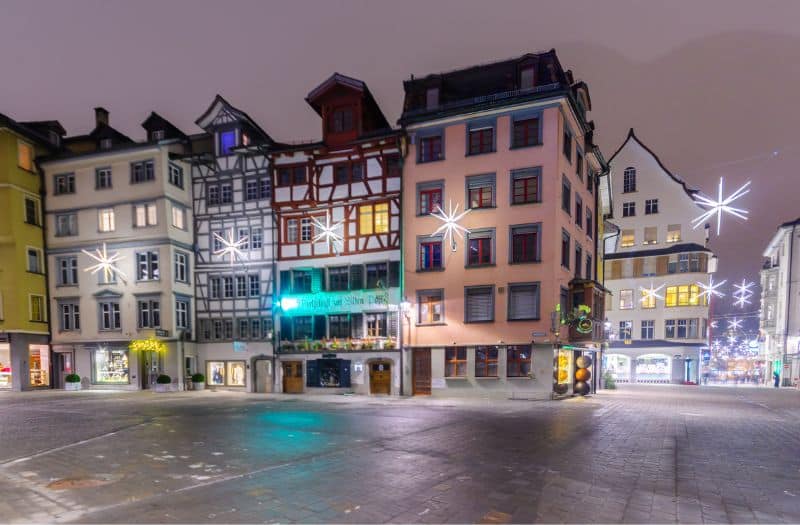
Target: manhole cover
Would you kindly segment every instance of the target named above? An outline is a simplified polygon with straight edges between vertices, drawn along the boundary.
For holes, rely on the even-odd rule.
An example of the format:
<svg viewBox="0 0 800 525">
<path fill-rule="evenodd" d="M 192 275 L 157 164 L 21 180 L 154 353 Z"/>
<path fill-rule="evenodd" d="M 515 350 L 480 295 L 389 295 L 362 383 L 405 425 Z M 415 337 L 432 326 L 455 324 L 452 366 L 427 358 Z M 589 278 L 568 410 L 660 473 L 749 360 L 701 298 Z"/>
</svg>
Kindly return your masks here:
<svg viewBox="0 0 800 525">
<path fill-rule="evenodd" d="M 97 487 L 112 483 L 117 480 L 110 476 L 106 477 L 100 476 L 95 477 L 84 477 L 68 478 L 56 480 L 48 484 L 47 487 L 52 490 L 64 490 Z"/>
</svg>

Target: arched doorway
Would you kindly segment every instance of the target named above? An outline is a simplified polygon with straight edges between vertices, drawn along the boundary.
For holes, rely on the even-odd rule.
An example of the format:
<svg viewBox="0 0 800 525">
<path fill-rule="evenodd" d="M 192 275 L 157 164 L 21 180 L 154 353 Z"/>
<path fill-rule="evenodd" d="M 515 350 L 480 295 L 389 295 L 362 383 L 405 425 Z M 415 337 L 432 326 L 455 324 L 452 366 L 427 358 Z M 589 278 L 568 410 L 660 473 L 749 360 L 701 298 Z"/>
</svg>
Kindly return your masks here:
<svg viewBox="0 0 800 525">
<path fill-rule="evenodd" d="M 378 394 L 391 395 L 392 371 L 392 364 L 390 360 L 383 360 L 368 361 L 369 373 L 370 394 L 374 395 Z"/>
<path fill-rule="evenodd" d="M 672 357 L 664 354 L 646 354 L 636 358 L 635 368 L 636 380 L 637 383 L 671 383 L 672 373 Z"/>
<path fill-rule="evenodd" d="M 604 357 L 604 370 L 610 374 L 616 383 L 629 383 L 631 379 L 630 375 L 631 371 L 631 358 L 628 356 L 620 354 L 606 354 Z"/>
</svg>

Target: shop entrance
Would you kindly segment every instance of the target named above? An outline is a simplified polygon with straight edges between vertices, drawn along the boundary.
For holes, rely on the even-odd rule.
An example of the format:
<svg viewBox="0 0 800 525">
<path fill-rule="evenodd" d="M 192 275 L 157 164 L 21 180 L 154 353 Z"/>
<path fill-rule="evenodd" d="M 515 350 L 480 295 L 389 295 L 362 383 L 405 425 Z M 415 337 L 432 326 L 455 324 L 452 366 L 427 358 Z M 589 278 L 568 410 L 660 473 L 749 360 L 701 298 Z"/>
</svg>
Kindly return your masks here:
<svg viewBox="0 0 800 525">
<path fill-rule="evenodd" d="M 268 359 L 258 359 L 254 361 L 255 375 L 255 392 L 260 393 L 269 393 L 273 392 L 273 384 L 272 361 Z"/>
<path fill-rule="evenodd" d="M 391 367 L 390 362 L 387 361 L 371 362 L 369 374 L 370 388 L 370 394 L 382 394 L 391 395 Z"/>
<path fill-rule="evenodd" d="M 158 352 L 141 352 L 140 357 L 141 367 L 141 371 L 140 375 L 141 379 L 141 385 L 142 389 L 150 389 L 155 384 L 160 372 L 160 361 Z"/>
<path fill-rule="evenodd" d="M 0 389 L 10 389 L 12 386 L 12 366 L 11 359 L 10 344 L 6 343 L 0 343 Z"/>
<path fill-rule="evenodd" d="M 283 379 L 283 393 L 303 393 L 303 366 L 302 361 L 288 361 L 282 363 Z"/>
<path fill-rule="evenodd" d="M 640 356 L 636 360 L 635 366 L 636 380 L 637 383 L 662 383 L 667 384 L 671 383 L 672 371 L 672 360 L 671 356 L 660 354 L 649 354 Z"/>
<path fill-rule="evenodd" d="M 61 389 L 65 388 L 65 379 L 66 375 L 70 374 L 74 371 L 73 362 L 73 352 L 55 352 L 54 355 L 55 359 L 54 388 Z"/>
<path fill-rule="evenodd" d="M 413 387 L 413 395 L 431 395 L 431 351 L 429 347 L 424 349 L 413 349 L 412 383 Z"/>
</svg>

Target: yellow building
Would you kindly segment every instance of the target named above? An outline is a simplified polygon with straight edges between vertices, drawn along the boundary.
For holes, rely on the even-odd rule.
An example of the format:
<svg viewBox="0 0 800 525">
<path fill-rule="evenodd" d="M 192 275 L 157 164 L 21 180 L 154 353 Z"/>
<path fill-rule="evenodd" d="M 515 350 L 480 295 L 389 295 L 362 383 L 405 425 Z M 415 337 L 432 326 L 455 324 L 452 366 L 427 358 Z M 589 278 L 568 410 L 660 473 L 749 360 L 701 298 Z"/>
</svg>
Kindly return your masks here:
<svg viewBox="0 0 800 525">
<path fill-rule="evenodd" d="M 42 191 L 42 179 L 35 161 L 37 156 L 46 154 L 59 147 L 61 137 L 65 131 L 56 121 L 20 123 L 0 113 L 0 388 L 19 390 L 50 387 L 52 369 L 50 356 L 47 299 L 46 267 L 44 249 Z"/>
</svg>

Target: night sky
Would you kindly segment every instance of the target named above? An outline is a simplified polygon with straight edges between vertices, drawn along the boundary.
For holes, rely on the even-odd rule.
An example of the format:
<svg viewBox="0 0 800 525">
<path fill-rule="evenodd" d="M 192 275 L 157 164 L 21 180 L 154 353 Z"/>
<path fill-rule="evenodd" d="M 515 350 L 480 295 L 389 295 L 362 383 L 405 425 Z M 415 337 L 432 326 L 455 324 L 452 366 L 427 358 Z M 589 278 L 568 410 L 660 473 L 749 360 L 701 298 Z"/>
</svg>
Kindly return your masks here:
<svg viewBox="0 0 800 525">
<path fill-rule="evenodd" d="M 750 222 L 728 219 L 711 247 L 720 255 L 720 279 L 757 281 L 762 252 L 779 223 L 800 217 L 795 185 L 800 158 L 794 130 L 800 119 L 800 106 L 795 97 L 800 81 L 800 1 L 689 1 L 517 2 L 343 1 L 293 2 L 239 1 L 77 1 L 55 2 L 0 0 L 0 111 L 20 120 L 59 119 L 71 134 L 85 133 L 93 127 L 93 107 L 102 105 L 111 111 L 111 125 L 135 139 L 143 138 L 141 123 L 153 109 L 187 132 L 198 132 L 194 122 L 218 92 L 251 115 L 278 141 L 320 138 L 320 121 L 303 97 L 334 70 L 366 81 L 391 123 L 399 117 L 403 98 L 402 83 L 410 74 L 423 75 L 556 47 L 561 63 L 589 84 L 599 145 L 608 158 L 621 143 L 630 128 L 691 186 L 713 194 L 721 175 L 730 191 L 752 178 L 753 190 L 739 203 L 753 212 Z"/>
</svg>

